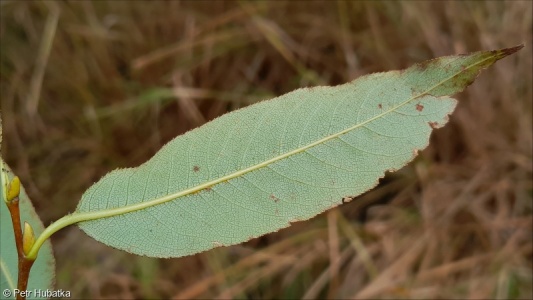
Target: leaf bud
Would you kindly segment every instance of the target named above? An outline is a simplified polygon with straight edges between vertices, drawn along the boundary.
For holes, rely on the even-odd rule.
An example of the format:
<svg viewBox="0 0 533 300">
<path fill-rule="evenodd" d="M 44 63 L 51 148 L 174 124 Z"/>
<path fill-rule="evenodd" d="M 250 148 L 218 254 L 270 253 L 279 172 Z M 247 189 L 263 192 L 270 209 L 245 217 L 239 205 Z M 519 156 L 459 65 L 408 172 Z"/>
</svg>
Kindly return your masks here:
<svg viewBox="0 0 533 300">
<path fill-rule="evenodd" d="M 22 243 L 23 247 L 23 251 L 25 255 L 28 255 L 35 242 L 35 238 L 34 234 L 33 229 L 29 223 L 25 222 L 24 226 Z"/>
<path fill-rule="evenodd" d="M 18 176 L 15 176 L 11 181 L 9 185 L 8 186 L 6 198 L 7 202 L 9 202 L 18 197 L 20 193 L 20 180 Z"/>
</svg>

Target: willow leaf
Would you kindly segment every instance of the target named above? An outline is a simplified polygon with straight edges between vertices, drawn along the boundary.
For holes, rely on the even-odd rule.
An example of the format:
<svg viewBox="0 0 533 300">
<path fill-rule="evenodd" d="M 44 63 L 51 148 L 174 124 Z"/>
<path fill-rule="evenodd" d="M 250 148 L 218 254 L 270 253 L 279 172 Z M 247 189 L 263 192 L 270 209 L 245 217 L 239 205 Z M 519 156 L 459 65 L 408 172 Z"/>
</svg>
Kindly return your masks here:
<svg viewBox="0 0 533 300">
<path fill-rule="evenodd" d="M 159 257 L 177 257 L 196 253 L 220 246 L 232 245 L 289 226 L 291 222 L 305 220 L 342 203 L 344 197 L 358 195 L 374 187 L 385 172 L 397 170 L 413 159 L 418 151 L 427 147 L 432 129 L 444 126 L 457 103 L 449 96 L 461 91 L 474 81 L 479 72 L 496 61 L 519 50 L 519 47 L 440 58 L 420 63 L 405 70 L 367 75 L 340 86 L 299 89 L 279 97 L 227 114 L 172 140 L 147 162 L 136 168 L 116 170 L 108 174 L 86 191 L 75 212 L 67 218 L 92 237 L 108 245 L 137 254 Z"/>
</svg>

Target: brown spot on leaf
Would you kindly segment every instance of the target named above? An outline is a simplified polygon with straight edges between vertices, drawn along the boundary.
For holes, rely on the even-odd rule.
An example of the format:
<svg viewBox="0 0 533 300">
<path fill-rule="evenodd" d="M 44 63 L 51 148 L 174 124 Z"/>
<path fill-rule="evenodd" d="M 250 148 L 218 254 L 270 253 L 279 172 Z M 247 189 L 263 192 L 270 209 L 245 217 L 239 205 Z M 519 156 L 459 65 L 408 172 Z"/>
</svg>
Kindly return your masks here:
<svg viewBox="0 0 533 300">
<path fill-rule="evenodd" d="M 380 104 L 382 103 L 378 104 L 378 108 L 381 109 L 382 109 L 382 104 Z"/>
<path fill-rule="evenodd" d="M 205 188 L 206 191 L 212 191 L 212 188 L 210 187 Z"/>
<path fill-rule="evenodd" d="M 416 104 L 416 110 L 420 112 L 423 111 L 424 107 L 424 106 L 420 104 Z"/>
<path fill-rule="evenodd" d="M 278 202 L 280 199 L 275 196 L 272 194 L 271 193 L 270 198 L 274 200 L 274 202 Z"/>
<path fill-rule="evenodd" d="M 431 121 L 427 123 L 429 124 L 429 126 L 433 129 L 439 128 L 438 127 L 439 124 L 436 122 Z"/>
<path fill-rule="evenodd" d="M 193 168 L 194 173 L 195 172 L 197 172 L 201 169 L 199 167 L 195 165 Z"/>
</svg>

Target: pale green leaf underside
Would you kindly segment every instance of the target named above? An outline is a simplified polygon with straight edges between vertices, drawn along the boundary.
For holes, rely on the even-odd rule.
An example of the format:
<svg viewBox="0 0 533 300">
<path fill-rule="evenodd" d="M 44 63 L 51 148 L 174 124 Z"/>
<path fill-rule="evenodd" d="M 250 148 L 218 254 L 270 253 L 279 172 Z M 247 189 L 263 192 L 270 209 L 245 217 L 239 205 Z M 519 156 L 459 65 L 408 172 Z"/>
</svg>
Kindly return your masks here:
<svg viewBox="0 0 533 300">
<path fill-rule="evenodd" d="M 18 259 L 10 213 L 5 203 L 0 203 L 0 290 L 8 289 L 12 292 L 17 285 L 18 268 L 17 263 Z M 32 268 L 28 284 L 28 290 L 32 291 L 36 289 L 46 290 L 47 289 L 53 290 L 54 286 L 55 270 L 55 262 L 50 241 L 44 243 Z M 21 222 L 29 222 L 33 228 L 36 235 L 39 235 L 44 229 L 43 225 L 35 211 L 23 187 L 22 186 L 20 196 L 20 204 Z M 3 185 L 0 185 L 0 193 L 3 193 Z M 8 166 L 4 164 L 4 167 L 11 173 Z M 0 299 L 6 299 L 3 293 Z M 7 299 L 13 299 L 15 297 L 7 297 Z M 12 179 L 11 175 L 8 179 Z"/>
<path fill-rule="evenodd" d="M 88 220 L 98 215 L 101 219 L 83 222 L 78 225 L 89 235 L 105 244 L 137 254 L 159 257 L 176 257 L 193 254 L 219 246 L 236 244 L 287 226 L 292 222 L 308 219 L 341 203 L 343 197 L 361 194 L 374 186 L 385 171 L 399 169 L 414 158 L 418 150 L 427 147 L 431 129 L 445 125 L 457 102 L 449 96 L 462 90 L 474 80 L 480 70 L 519 49 L 512 48 L 495 51 L 479 52 L 466 56 L 445 57 L 418 64 L 406 70 L 372 74 L 340 86 L 305 88 L 228 114 L 172 140 L 147 162 L 137 168 L 112 171 L 85 192 L 74 215 L 79 214 L 79 221 Z"/>
</svg>

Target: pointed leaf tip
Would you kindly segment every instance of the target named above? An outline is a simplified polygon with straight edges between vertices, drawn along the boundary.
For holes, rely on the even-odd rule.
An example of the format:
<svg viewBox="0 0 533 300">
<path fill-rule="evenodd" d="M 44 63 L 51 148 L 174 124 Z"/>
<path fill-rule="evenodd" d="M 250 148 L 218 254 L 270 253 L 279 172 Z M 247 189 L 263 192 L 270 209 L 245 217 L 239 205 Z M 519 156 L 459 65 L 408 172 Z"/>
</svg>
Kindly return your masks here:
<svg viewBox="0 0 533 300">
<path fill-rule="evenodd" d="M 506 48 L 498 50 L 493 51 L 497 53 L 498 53 L 499 59 L 502 58 L 503 58 L 517 52 L 517 51 L 521 50 L 524 46 L 524 44 L 521 44 L 514 47 Z"/>
</svg>

